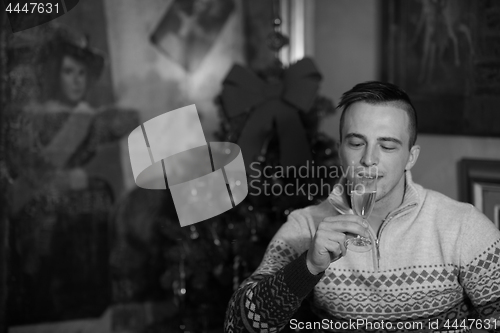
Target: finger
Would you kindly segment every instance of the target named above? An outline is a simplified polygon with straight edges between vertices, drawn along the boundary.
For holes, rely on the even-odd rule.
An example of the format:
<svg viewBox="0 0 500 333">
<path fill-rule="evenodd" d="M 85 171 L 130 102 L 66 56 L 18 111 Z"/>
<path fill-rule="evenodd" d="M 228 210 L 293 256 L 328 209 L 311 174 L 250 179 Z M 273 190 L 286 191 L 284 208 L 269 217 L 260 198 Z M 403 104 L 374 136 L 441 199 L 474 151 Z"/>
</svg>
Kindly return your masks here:
<svg viewBox="0 0 500 333">
<path fill-rule="evenodd" d="M 330 259 L 335 258 L 336 261 L 340 257 L 346 255 L 347 248 L 345 247 L 346 235 L 342 233 L 325 233 L 327 234 L 319 235 L 317 242 L 319 247 L 327 250 L 330 254 Z M 334 256 L 331 255 L 334 254 Z"/>
<path fill-rule="evenodd" d="M 331 243 L 335 242 L 338 243 L 341 253 L 342 256 L 345 256 L 347 252 L 347 247 L 346 249 L 345 243 L 347 238 L 345 234 L 341 233 L 333 235 L 334 236 L 330 238 L 329 239 Z"/>
<path fill-rule="evenodd" d="M 366 220 L 360 216 L 351 214 L 343 214 L 345 215 L 330 216 L 323 219 L 323 222 L 331 222 L 329 223 L 336 222 L 346 221 L 349 222 L 355 222 L 364 226 L 368 226 L 368 224 Z"/>
<path fill-rule="evenodd" d="M 327 222 L 323 223 L 319 223 L 317 232 L 334 233 L 339 233 L 343 234 L 346 233 L 350 233 L 358 235 L 365 237 L 370 237 L 369 229 L 355 222 L 341 221 L 340 222 L 332 223 Z"/>
<path fill-rule="evenodd" d="M 346 255 L 345 241 L 340 241 L 332 240 L 328 242 L 328 243 L 325 247 L 328 251 L 330 255 L 330 262 L 336 261 L 337 260 Z"/>
</svg>

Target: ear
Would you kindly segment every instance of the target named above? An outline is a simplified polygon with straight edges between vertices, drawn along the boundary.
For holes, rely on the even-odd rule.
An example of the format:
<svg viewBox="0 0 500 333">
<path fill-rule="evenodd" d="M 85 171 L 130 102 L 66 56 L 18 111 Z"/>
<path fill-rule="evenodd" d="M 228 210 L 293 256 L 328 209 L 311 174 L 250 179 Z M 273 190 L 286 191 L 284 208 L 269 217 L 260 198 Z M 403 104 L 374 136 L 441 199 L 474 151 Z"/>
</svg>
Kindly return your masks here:
<svg viewBox="0 0 500 333">
<path fill-rule="evenodd" d="M 410 149 L 410 153 L 409 158 L 405 167 L 405 171 L 410 170 L 415 164 L 419 156 L 420 151 L 420 147 L 419 145 L 415 145 Z"/>
</svg>

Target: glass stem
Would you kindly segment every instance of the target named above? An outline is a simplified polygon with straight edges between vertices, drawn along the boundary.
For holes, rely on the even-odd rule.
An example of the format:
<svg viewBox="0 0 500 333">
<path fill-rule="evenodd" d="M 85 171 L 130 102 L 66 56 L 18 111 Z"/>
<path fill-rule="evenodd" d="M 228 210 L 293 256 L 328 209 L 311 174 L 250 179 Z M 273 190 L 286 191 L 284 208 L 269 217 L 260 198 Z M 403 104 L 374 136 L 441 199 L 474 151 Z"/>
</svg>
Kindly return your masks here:
<svg viewBox="0 0 500 333">
<path fill-rule="evenodd" d="M 377 238 L 370 227 L 366 228 L 368 229 L 370 236 L 370 240 L 372 244 L 372 258 L 375 271 L 378 271 L 379 269 L 379 257 L 380 259 L 379 248 L 378 240 Z"/>
</svg>

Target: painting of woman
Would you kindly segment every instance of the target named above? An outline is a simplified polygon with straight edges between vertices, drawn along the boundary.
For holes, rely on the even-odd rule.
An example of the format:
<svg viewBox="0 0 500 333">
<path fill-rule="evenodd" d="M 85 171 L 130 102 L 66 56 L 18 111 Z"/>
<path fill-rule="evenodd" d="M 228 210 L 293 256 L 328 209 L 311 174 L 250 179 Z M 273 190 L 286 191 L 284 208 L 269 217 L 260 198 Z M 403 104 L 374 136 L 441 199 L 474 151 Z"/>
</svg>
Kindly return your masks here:
<svg viewBox="0 0 500 333">
<path fill-rule="evenodd" d="M 42 95 L 39 100 L 29 102 L 16 111 L 14 126 L 10 126 L 9 135 L 13 144 L 9 152 L 9 169 L 12 176 L 10 191 L 10 214 L 13 227 L 11 279 L 8 303 L 10 324 L 18 324 L 96 316 L 100 315 L 110 303 L 111 292 L 107 266 L 108 246 L 108 216 L 117 193 L 119 172 L 119 156 L 107 156 L 104 163 L 100 157 L 102 151 L 111 152 L 109 144 L 118 140 L 136 126 L 137 120 L 128 113 L 115 109 L 93 107 L 86 99 L 87 94 L 102 72 L 105 64 L 104 57 L 100 52 L 89 47 L 86 40 L 65 29 L 58 29 L 38 52 L 39 75 Z"/>
</svg>

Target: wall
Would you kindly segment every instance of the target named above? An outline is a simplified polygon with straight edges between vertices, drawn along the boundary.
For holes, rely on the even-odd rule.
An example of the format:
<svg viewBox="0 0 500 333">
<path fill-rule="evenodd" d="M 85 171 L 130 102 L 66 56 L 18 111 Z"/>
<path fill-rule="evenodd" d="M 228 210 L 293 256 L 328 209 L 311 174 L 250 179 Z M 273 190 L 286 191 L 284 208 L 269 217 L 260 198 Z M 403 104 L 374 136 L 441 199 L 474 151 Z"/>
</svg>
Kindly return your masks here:
<svg viewBox="0 0 500 333">
<path fill-rule="evenodd" d="M 314 13 L 315 19 L 314 28 L 314 58 L 323 76 L 320 93 L 333 100 L 336 106 L 342 94 L 360 82 L 377 79 L 378 69 L 378 57 L 379 53 L 377 40 L 378 36 L 378 1 L 320 0 L 315 0 Z M 325 120 L 321 129 L 338 141 L 339 137 L 338 129 L 339 127 L 340 111 Z"/>
<path fill-rule="evenodd" d="M 314 55 L 318 66 L 323 74 L 322 93 L 336 101 L 340 98 L 342 93 L 361 81 L 372 80 L 376 78 L 378 69 L 378 22 L 377 17 L 379 1 L 315 0 L 315 27 Z"/>
<path fill-rule="evenodd" d="M 342 93 L 351 88 L 354 84 L 364 81 L 380 78 L 380 28 L 379 1 L 315 0 L 315 30 L 314 51 L 316 61 L 324 76 L 322 88 L 322 93 L 337 103 Z M 458 136 L 448 136 L 420 134 L 417 142 L 421 147 L 421 152 L 419 160 L 413 170 L 413 179 L 425 187 L 439 191 L 455 199 L 459 199 L 458 184 L 458 161 L 464 158 L 489 159 L 495 159 L 500 160 L 500 138 L 486 138 Z M 338 140 L 338 126 L 340 115 L 337 113 L 325 121 L 322 127 L 324 131 Z"/>
<path fill-rule="evenodd" d="M 213 98 L 220 92 L 222 81 L 234 62 L 243 63 L 241 13 L 241 1 L 235 1 L 237 6 L 222 29 L 216 41 L 198 68 L 192 72 L 188 72 L 170 58 L 161 53 L 150 41 L 150 37 L 162 15 L 171 7 L 172 1 L 153 0 L 145 7 L 142 1 L 130 0 L 104 0 L 110 46 L 110 59 L 116 99 L 119 105 L 140 111 L 141 121 L 146 121 L 166 112 L 192 104 L 196 105 L 207 141 L 213 141 L 213 134 L 219 125 L 218 110 Z M 122 164 L 125 169 L 126 188 L 135 188 L 126 142 L 122 146 Z M 189 129 L 178 127 L 178 138 L 182 138 Z"/>
<path fill-rule="evenodd" d="M 458 162 L 463 158 L 486 159 L 493 159 L 500 160 L 500 138 L 487 138 L 456 136 L 420 135 L 417 142 L 421 147 L 421 153 L 418 161 L 413 170 L 413 175 L 414 179 L 424 186 L 435 190 L 445 194 L 455 199 L 460 199 L 459 186 Z"/>
</svg>

